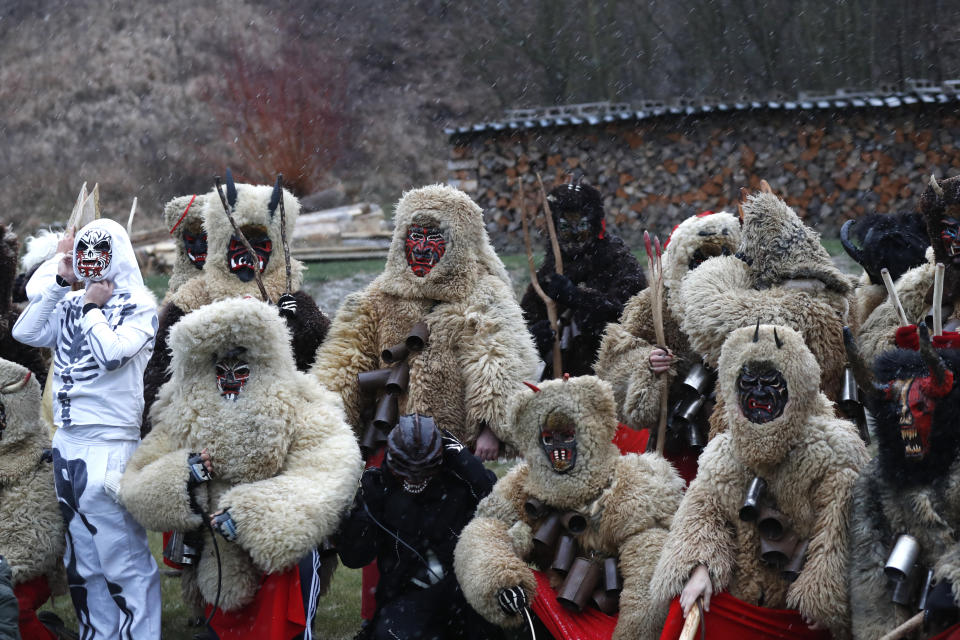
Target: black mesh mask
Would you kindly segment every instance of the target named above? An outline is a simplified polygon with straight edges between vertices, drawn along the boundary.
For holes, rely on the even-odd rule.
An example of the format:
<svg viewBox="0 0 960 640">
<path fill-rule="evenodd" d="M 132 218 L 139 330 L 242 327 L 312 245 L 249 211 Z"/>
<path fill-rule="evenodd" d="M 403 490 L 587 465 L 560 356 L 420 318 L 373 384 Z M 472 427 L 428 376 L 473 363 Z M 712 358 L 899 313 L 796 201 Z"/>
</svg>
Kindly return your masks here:
<svg viewBox="0 0 960 640">
<path fill-rule="evenodd" d="M 425 489 L 430 479 L 438 472 L 443 460 L 443 449 L 442 436 L 432 417 L 415 413 L 399 417 L 397 426 L 388 435 L 386 449 L 386 465 L 390 472 L 403 481 L 404 489 L 411 493 L 419 493 Z"/>
</svg>

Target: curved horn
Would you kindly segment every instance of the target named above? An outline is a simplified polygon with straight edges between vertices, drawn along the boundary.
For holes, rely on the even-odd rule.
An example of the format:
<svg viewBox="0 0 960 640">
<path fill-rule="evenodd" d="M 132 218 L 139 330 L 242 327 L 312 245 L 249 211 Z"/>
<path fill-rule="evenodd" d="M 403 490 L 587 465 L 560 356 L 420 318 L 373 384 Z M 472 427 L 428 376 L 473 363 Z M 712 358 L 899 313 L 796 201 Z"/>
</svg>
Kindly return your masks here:
<svg viewBox="0 0 960 640">
<path fill-rule="evenodd" d="M 755 331 L 752 342 L 756 343 L 759 342 L 759 337 L 760 317 L 758 317 L 756 325 Z"/>
<path fill-rule="evenodd" d="M 761 179 L 760 184 L 760 190 L 762 193 L 773 194 L 773 191 L 769 184 L 765 179 Z"/>
<path fill-rule="evenodd" d="M 783 341 L 779 339 L 776 328 L 774 328 L 774 336 L 776 345 L 778 349 L 782 348 L 783 344 Z"/>
<path fill-rule="evenodd" d="M 529 382 L 523 380 L 523 384 L 530 388 L 532 390 L 536 393 L 540 392 L 540 389 L 535 385 Z"/>
<path fill-rule="evenodd" d="M 24 389 L 31 378 L 33 372 L 27 371 L 26 375 L 21 379 L 8 384 L 0 388 L 0 393 L 4 394 L 15 393 Z"/>
<path fill-rule="evenodd" d="M 934 175 L 931 174 L 929 182 L 930 187 L 932 188 L 938 197 L 942 199 L 944 196 L 944 192 L 942 188 L 938 183 Z"/>
<path fill-rule="evenodd" d="M 235 182 L 231 171 L 228 167 L 225 172 L 226 188 L 226 193 L 227 201 L 230 206 L 231 210 L 235 208 L 238 196 Z"/>
<path fill-rule="evenodd" d="M 268 209 L 272 217 L 276 210 L 282 196 L 282 174 L 278 174 L 278 175 L 270 200 L 268 205 Z"/>
<path fill-rule="evenodd" d="M 849 237 L 850 230 L 855 221 L 853 220 L 849 220 L 842 225 L 840 232 L 840 240 L 843 247 L 847 254 L 855 261 L 862 266 L 865 259 L 861 250 L 852 243 Z"/>
</svg>

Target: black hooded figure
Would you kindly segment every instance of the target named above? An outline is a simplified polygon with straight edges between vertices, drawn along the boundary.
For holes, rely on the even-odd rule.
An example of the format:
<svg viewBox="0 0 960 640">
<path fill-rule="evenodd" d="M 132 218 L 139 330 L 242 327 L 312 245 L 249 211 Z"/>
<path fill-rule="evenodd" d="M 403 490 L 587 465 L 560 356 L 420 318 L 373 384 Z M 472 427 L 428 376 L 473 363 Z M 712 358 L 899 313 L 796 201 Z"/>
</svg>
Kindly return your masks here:
<svg viewBox="0 0 960 640">
<path fill-rule="evenodd" d="M 921 324 L 920 351 L 901 349 L 889 350 L 877 358 L 874 368 L 874 379 L 860 385 L 869 389 L 865 403 L 874 415 L 878 454 L 862 472 L 855 485 L 850 527 L 849 586 L 853 636 L 856 640 L 879 637 L 893 630 L 922 609 L 926 612 L 924 638 L 959 622 L 956 593 L 960 586 L 960 429 L 956 418 L 960 405 L 960 344 L 947 344 L 945 349 L 933 349 Z M 915 550 L 906 562 L 892 553 L 896 546 L 901 552 L 911 547 Z M 890 564 L 906 569 L 905 576 L 892 570 Z"/>
<path fill-rule="evenodd" d="M 574 181 L 554 188 L 548 196 L 563 261 L 563 276 L 556 273 L 554 255 L 548 250 L 537 277 L 545 293 L 557 302 L 560 325 L 564 372 L 574 376 L 594 374 L 593 366 L 606 324 L 618 321 L 627 301 L 647 286 L 641 265 L 620 238 L 606 232 L 602 197 L 598 190 L 587 184 Z M 551 353 L 554 337 L 547 318 L 546 307 L 531 285 L 527 290 L 521 302 L 528 327 L 535 340 L 540 356 L 547 364 L 543 378 L 553 377 Z"/>
<path fill-rule="evenodd" d="M 376 610 L 373 618 L 356 638 L 365 640 L 418 639 L 443 638 L 447 640 L 494 640 L 501 637 L 499 629 L 487 622 L 467 604 L 453 569 L 454 551 L 462 529 L 472 518 L 478 503 L 489 494 L 496 480 L 495 476 L 448 432 L 438 430 L 432 417 L 416 414 L 399 417 L 397 426 L 389 433 L 384 465 L 365 470 L 352 508 L 341 524 L 335 544 L 343 565 L 358 569 L 376 559 L 380 575 L 375 594 Z"/>
</svg>

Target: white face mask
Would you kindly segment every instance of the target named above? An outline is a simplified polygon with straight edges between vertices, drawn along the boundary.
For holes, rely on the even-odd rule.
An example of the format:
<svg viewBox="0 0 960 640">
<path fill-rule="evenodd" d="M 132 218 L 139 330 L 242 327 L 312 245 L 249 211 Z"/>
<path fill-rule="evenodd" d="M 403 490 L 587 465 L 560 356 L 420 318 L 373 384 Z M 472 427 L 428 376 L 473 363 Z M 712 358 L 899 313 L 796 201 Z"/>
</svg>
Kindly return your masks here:
<svg viewBox="0 0 960 640">
<path fill-rule="evenodd" d="M 99 228 L 93 228 L 85 230 L 77 241 L 74 260 L 78 274 L 84 281 L 100 281 L 106 278 L 113 254 L 112 238 L 106 230 Z"/>
</svg>

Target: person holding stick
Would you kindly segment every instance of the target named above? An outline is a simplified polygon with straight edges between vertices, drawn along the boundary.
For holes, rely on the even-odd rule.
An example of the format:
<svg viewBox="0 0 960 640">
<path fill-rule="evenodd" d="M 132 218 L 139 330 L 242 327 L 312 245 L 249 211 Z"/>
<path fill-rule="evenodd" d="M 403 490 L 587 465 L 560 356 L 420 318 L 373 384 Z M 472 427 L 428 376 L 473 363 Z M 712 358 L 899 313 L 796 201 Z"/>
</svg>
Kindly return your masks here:
<svg viewBox="0 0 960 640">
<path fill-rule="evenodd" d="M 917 349 L 917 324 L 924 322 L 932 329 L 934 345 L 939 346 L 953 339 L 960 328 L 960 175 L 940 181 L 931 175 L 928 185 L 920 197 L 918 211 L 924 218 L 933 256 L 931 260 L 906 272 L 894 283 L 887 284 L 888 293 L 896 292 L 873 311 L 864 323 L 858 335 L 858 342 L 864 358 L 869 362 L 885 351 L 899 347 Z M 943 268 L 941 305 L 933 305 L 937 266 Z M 942 319 L 942 327 L 934 327 L 935 315 Z"/>
<path fill-rule="evenodd" d="M 554 187 L 546 197 L 547 209 L 556 230 L 559 251 L 548 251 L 535 278 L 546 295 L 556 302 L 559 324 L 556 334 L 550 325 L 546 305 L 531 283 L 521 301 L 527 325 L 542 359 L 547 363 L 543 378 L 560 377 L 564 372 L 574 376 L 592 374 L 603 331 L 608 323 L 617 321 L 627 301 L 647 286 L 641 265 L 621 239 L 606 230 L 603 202 L 600 192 L 588 183 L 576 181 Z M 564 371 L 554 371 L 552 353 L 555 338 L 561 341 Z"/>
<path fill-rule="evenodd" d="M 245 184 L 236 184 L 229 169 L 226 174 L 226 194 L 219 187 L 209 194 L 197 198 L 189 210 L 200 204 L 206 240 L 206 259 L 202 270 L 169 295 L 161 309 L 156 348 L 144 374 L 144 432 L 149 430 L 149 412 L 159 389 L 169 378 L 170 353 L 167 347 L 168 332 L 183 316 L 210 303 L 232 297 L 250 296 L 273 303 L 290 328 L 295 359 L 299 370 L 306 371 L 313 362 L 317 348 L 326 336 L 329 320 L 309 294 L 301 289 L 304 266 L 285 252 L 278 252 L 284 234 L 292 236 L 300 209 L 298 200 L 278 182 L 274 186 Z"/>
<path fill-rule="evenodd" d="M 680 281 L 711 258 L 734 254 L 740 242 L 740 226 L 736 217 L 726 212 L 705 212 L 686 219 L 674 228 L 661 255 L 663 300 L 662 305 L 663 339 L 656 335 L 653 288 L 649 287 L 630 299 L 618 323 L 608 325 L 602 339 L 596 365 L 598 376 L 611 383 L 616 398 L 618 419 L 631 429 L 656 431 L 661 411 L 662 393 L 657 377 L 668 376 L 667 428 L 663 450 L 688 481 L 696 474 L 696 456 L 706 443 L 712 399 L 714 374 L 702 365 L 702 357 L 690 346 L 687 334 L 680 329 L 680 320 L 686 313 L 679 303 Z"/>
</svg>

